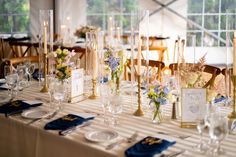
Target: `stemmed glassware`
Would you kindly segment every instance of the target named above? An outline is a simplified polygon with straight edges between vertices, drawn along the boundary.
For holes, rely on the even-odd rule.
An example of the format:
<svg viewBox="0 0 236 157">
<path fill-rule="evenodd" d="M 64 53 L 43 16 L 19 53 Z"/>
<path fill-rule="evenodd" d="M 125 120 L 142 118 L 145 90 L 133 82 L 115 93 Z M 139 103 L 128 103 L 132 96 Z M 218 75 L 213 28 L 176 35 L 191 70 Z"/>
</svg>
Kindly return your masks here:
<svg viewBox="0 0 236 157">
<path fill-rule="evenodd" d="M 17 83 L 19 78 L 17 73 L 12 73 L 10 67 L 11 66 L 5 66 L 4 69 L 4 73 L 6 81 L 7 86 L 10 87 L 10 96 L 12 100 L 14 96 L 13 91 L 15 87 L 16 89 Z"/>
<path fill-rule="evenodd" d="M 106 76 L 104 80 L 104 78 L 100 80 L 100 86 L 99 84 L 100 92 L 100 96 L 101 96 L 100 100 L 102 107 L 103 113 L 104 123 L 108 125 L 109 125 L 109 119 L 108 114 L 110 101 L 111 97 L 110 99 L 111 94 L 111 90 L 109 84 L 107 79 L 106 81 Z"/>
<path fill-rule="evenodd" d="M 202 153 L 206 152 L 207 148 L 207 145 L 203 142 L 202 138 L 204 129 L 205 129 L 206 125 L 205 126 L 205 121 L 204 117 L 200 116 L 198 116 L 196 120 L 197 128 L 197 130 L 200 136 L 200 139 L 199 144 L 197 144 L 194 148 L 195 150 Z"/>
<path fill-rule="evenodd" d="M 121 96 L 119 96 L 116 94 L 112 94 L 111 99 L 111 100 L 108 107 L 110 109 L 108 110 L 112 115 L 112 119 L 111 117 L 112 123 L 111 121 L 112 125 L 116 126 L 115 125 L 119 124 L 117 119 L 117 115 L 121 113 L 122 113 L 123 107 L 122 108 Z"/>
<path fill-rule="evenodd" d="M 48 92 L 50 99 L 50 108 L 53 109 L 54 109 L 53 98 L 54 95 L 52 94 L 54 93 L 55 79 L 54 75 L 48 75 Z"/>
<path fill-rule="evenodd" d="M 28 76 L 29 85 L 30 83 L 31 85 L 32 76 L 34 72 L 35 69 L 35 65 L 30 62 L 32 61 L 27 60 L 24 62 L 26 70 L 25 71 Z"/>
<path fill-rule="evenodd" d="M 66 97 L 66 92 L 67 86 L 66 88 L 66 83 L 63 82 L 59 80 L 55 80 L 53 90 L 54 88 L 53 93 L 53 95 L 54 99 L 58 101 L 59 105 L 60 106 L 58 106 L 60 110 L 64 109 L 63 103 L 62 103 L 63 101 Z"/>
<path fill-rule="evenodd" d="M 210 117 L 210 128 L 209 132 L 210 138 L 216 143 L 217 147 L 210 150 L 210 154 L 214 155 L 218 155 L 223 154 L 225 153 L 223 149 L 220 147 L 221 145 L 222 140 L 224 140 L 228 133 L 228 120 L 226 116 L 219 113 L 212 113 Z"/>
</svg>

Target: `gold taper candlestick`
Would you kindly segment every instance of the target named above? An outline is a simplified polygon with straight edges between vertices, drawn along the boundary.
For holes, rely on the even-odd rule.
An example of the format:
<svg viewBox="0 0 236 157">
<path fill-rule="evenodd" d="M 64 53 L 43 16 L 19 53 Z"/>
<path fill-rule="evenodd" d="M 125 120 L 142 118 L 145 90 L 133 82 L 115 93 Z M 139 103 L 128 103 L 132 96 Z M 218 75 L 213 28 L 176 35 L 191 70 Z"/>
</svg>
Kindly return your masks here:
<svg viewBox="0 0 236 157">
<path fill-rule="evenodd" d="M 236 75 L 235 75 L 231 76 L 231 77 L 233 84 L 233 103 L 232 108 L 233 106 L 233 110 L 228 116 L 228 118 L 232 119 L 236 119 Z"/>
<path fill-rule="evenodd" d="M 134 113 L 135 116 L 143 116 L 144 114 L 142 110 L 141 103 L 142 105 L 141 98 L 141 79 L 140 81 L 141 77 L 140 75 L 137 76 L 138 80 L 138 108 Z"/>
<path fill-rule="evenodd" d="M 94 99 L 98 98 L 97 93 L 97 83 L 96 79 L 92 79 L 92 87 L 93 85 L 92 90 L 92 95 L 89 96 L 90 99 Z"/>
<path fill-rule="evenodd" d="M 48 92 L 48 81 L 47 77 L 48 69 L 48 65 L 47 54 L 44 54 L 44 83 L 43 87 L 40 92 L 44 93 L 47 92 Z"/>
</svg>

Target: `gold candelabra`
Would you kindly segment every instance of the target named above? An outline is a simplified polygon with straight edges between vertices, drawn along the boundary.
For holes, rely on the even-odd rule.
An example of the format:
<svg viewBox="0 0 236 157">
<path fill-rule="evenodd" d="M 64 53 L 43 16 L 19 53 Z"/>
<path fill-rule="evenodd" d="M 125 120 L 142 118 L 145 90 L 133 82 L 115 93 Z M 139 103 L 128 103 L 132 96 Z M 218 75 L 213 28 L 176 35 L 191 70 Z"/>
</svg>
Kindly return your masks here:
<svg viewBox="0 0 236 157">
<path fill-rule="evenodd" d="M 140 75 L 137 76 L 138 80 L 138 108 L 134 113 L 135 116 L 143 116 L 144 114 L 142 110 L 141 103 L 142 105 L 141 98 L 141 79 L 140 81 L 141 77 Z"/>
<path fill-rule="evenodd" d="M 236 119 L 236 75 L 235 75 L 231 76 L 231 77 L 233 84 L 233 102 L 232 100 L 233 104 L 232 103 L 233 110 L 228 116 L 229 119 Z"/>
<path fill-rule="evenodd" d="M 44 83 L 43 87 L 40 92 L 44 93 L 48 92 L 48 82 L 47 77 L 48 65 L 47 54 L 44 54 Z"/>
<path fill-rule="evenodd" d="M 98 98 L 96 87 L 97 87 L 97 83 L 96 79 L 92 79 L 92 95 L 89 96 L 90 99 L 94 99 Z"/>
</svg>

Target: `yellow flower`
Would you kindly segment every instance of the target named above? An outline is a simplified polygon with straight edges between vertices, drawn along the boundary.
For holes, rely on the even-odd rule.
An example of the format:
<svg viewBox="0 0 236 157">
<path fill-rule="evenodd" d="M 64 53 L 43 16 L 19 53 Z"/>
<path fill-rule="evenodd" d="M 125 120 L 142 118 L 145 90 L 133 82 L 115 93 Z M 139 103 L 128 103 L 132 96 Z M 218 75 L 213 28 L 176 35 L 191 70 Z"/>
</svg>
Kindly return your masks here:
<svg viewBox="0 0 236 157">
<path fill-rule="evenodd" d="M 63 52 L 63 55 L 67 56 L 69 52 L 68 51 L 67 49 L 63 49 L 62 54 Z"/>
<path fill-rule="evenodd" d="M 56 54 L 60 55 L 62 52 L 62 50 L 58 48 L 56 51 Z"/>
</svg>

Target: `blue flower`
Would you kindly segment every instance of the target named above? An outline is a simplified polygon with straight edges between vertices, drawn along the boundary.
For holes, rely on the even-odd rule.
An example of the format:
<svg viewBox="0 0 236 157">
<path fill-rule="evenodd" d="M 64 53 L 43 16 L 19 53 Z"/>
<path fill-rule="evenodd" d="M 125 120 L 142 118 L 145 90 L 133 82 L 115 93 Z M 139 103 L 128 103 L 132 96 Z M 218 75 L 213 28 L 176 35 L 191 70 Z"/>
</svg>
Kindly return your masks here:
<svg viewBox="0 0 236 157">
<path fill-rule="evenodd" d="M 109 56 L 108 60 L 108 64 L 110 68 L 112 71 L 112 72 L 116 71 L 118 66 L 119 66 L 119 59 L 114 57 L 112 54 L 111 56 Z"/>
<path fill-rule="evenodd" d="M 164 87 L 163 91 L 166 96 L 169 92 L 169 89 L 166 87 Z"/>
</svg>

